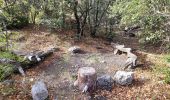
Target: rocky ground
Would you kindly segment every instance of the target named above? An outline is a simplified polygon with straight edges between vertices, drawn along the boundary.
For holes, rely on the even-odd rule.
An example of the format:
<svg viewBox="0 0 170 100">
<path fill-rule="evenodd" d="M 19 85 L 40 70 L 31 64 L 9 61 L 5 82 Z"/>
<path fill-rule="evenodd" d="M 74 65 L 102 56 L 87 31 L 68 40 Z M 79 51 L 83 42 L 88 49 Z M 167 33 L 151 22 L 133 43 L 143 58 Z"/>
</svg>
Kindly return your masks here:
<svg viewBox="0 0 170 100">
<path fill-rule="evenodd" d="M 115 72 L 122 69 L 126 60 L 126 55 L 114 55 L 111 46 L 106 44 L 108 43 L 101 38 L 96 39 L 86 38 L 78 42 L 74 40 L 73 36 L 74 31 L 61 31 L 55 32 L 51 34 L 48 31 L 41 29 L 41 31 L 37 30 L 28 29 L 24 29 L 19 31 L 18 41 L 17 41 L 15 50 L 20 50 L 26 52 L 34 51 L 35 50 L 39 50 L 44 51 L 51 47 L 56 47 L 60 49 L 60 50 L 56 52 L 51 56 L 44 61 L 35 66 L 31 66 L 31 68 L 26 71 L 26 76 L 24 77 L 18 74 L 10 76 L 7 82 L 1 85 L 0 91 L 1 89 L 0 99 L 9 100 L 31 100 L 31 86 L 38 80 L 43 80 L 47 85 L 49 93 L 49 100 L 54 100 L 55 98 L 59 98 L 56 100 L 81 100 L 86 97 L 84 94 L 80 93 L 77 89 L 73 87 L 73 83 L 76 79 L 76 75 L 78 68 L 83 67 L 93 67 L 97 70 L 97 75 L 100 76 L 105 74 L 109 74 L 110 76 L 114 76 Z M 163 100 L 170 99 L 170 86 L 162 81 L 162 74 L 155 74 L 151 67 L 155 65 L 151 64 L 156 61 L 160 61 L 159 58 L 160 56 L 155 55 L 153 56 L 147 56 L 152 54 L 145 53 L 147 54 L 137 55 L 140 56 L 139 62 L 144 64 L 138 68 L 134 69 L 135 75 L 135 79 L 131 85 L 125 86 L 114 85 L 112 88 L 112 91 L 99 90 L 94 93 L 94 96 L 96 96 L 96 100 L 137 100 L 135 99 L 143 100 L 145 99 L 150 100 L 154 99 L 159 100 Z M 86 51 L 82 54 L 71 54 L 68 52 L 68 48 L 75 45 L 80 46 L 83 51 Z M 139 44 L 135 44 L 129 45 L 131 41 L 138 41 L 133 37 L 130 41 L 122 42 L 125 46 L 132 47 L 139 50 Z M 120 44 L 122 40 L 118 40 Z"/>
</svg>

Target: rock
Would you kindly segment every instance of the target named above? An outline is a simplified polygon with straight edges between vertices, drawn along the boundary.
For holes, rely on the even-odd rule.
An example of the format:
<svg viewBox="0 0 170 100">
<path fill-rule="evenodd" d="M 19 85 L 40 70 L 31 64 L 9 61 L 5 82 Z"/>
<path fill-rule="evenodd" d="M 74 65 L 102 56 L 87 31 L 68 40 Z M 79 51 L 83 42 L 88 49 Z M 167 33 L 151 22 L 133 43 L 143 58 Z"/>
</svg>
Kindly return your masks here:
<svg viewBox="0 0 170 100">
<path fill-rule="evenodd" d="M 71 47 L 67 50 L 71 53 L 81 53 L 82 51 L 80 47 L 78 46 L 74 46 L 72 47 Z"/>
<path fill-rule="evenodd" d="M 42 81 L 37 81 L 32 87 L 31 93 L 32 95 L 33 100 L 43 100 L 47 99 L 48 95 L 47 87 L 46 86 L 44 82 Z"/>
<path fill-rule="evenodd" d="M 127 85 L 131 84 L 134 78 L 134 73 L 132 72 L 119 71 L 118 70 L 114 76 L 114 81 L 118 84 L 123 85 Z"/>
<path fill-rule="evenodd" d="M 113 86 L 114 81 L 110 75 L 104 75 L 102 76 L 97 78 L 97 86 L 99 89 L 103 89 L 110 90 L 112 89 L 112 84 Z"/>
</svg>

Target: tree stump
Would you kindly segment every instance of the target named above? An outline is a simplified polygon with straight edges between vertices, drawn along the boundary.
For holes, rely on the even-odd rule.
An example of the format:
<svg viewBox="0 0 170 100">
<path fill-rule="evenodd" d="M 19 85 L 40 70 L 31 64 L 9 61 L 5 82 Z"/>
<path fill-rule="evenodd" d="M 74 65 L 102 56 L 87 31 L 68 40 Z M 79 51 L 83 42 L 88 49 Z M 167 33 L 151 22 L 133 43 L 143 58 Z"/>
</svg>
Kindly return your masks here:
<svg viewBox="0 0 170 100">
<path fill-rule="evenodd" d="M 80 89 L 83 93 L 87 92 L 92 93 L 96 88 L 96 83 L 97 77 L 95 69 L 92 67 L 81 67 L 83 68 L 79 68 L 78 73 L 78 77 L 76 81 L 74 82 L 74 86 L 78 86 L 79 87 L 79 91 Z"/>
</svg>

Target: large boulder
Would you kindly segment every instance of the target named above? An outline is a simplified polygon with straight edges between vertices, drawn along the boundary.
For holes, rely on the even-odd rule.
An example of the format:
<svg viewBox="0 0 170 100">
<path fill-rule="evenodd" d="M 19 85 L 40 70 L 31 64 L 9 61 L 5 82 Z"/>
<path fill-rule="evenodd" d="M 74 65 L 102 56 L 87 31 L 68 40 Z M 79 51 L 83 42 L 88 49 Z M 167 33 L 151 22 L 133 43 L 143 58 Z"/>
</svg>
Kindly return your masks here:
<svg viewBox="0 0 170 100">
<path fill-rule="evenodd" d="M 33 100 L 43 100 L 47 99 L 48 95 L 47 87 L 46 86 L 44 82 L 42 81 L 37 81 L 32 87 L 31 93 L 32 95 Z"/>
<path fill-rule="evenodd" d="M 134 78 L 134 73 L 132 72 L 119 71 L 118 70 L 114 76 L 114 80 L 117 84 L 124 85 L 130 85 L 132 82 Z"/>
<path fill-rule="evenodd" d="M 82 53 L 82 51 L 80 47 L 78 46 L 72 46 L 74 47 L 70 47 L 68 50 L 69 52 L 74 54 L 75 53 Z"/>
<path fill-rule="evenodd" d="M 97 87 L 100 89 L 110 90 L 109 91 L 112 89 L 112 84 L 113 86 L 114 81 L 111 76 L 106 74 L 107 75 L 102 75 L 102 76 L 97 78 Z"/>
</svg>

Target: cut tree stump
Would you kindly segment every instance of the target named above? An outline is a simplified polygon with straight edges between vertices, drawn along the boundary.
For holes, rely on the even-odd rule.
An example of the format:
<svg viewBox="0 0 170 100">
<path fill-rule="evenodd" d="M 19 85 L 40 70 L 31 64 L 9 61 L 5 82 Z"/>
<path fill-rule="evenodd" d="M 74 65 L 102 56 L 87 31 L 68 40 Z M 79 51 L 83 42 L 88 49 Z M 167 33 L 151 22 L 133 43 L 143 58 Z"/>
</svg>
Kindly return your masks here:
<svg viewBox="0 0 170 100">
<path fill-rule="evenodd" d="M 96 83 L 97 77 L 95 69 L 92 67 L 81 67 L 83 68 L 79 68 L 78 73 L 78 77 L 76 81 L 74 82 L 74 86 L 78 86 L 79 87 L 79 91 L 80 89 L 83 93 L 87 92 L 92 93 L 96 88 Z"/>
</svg>

